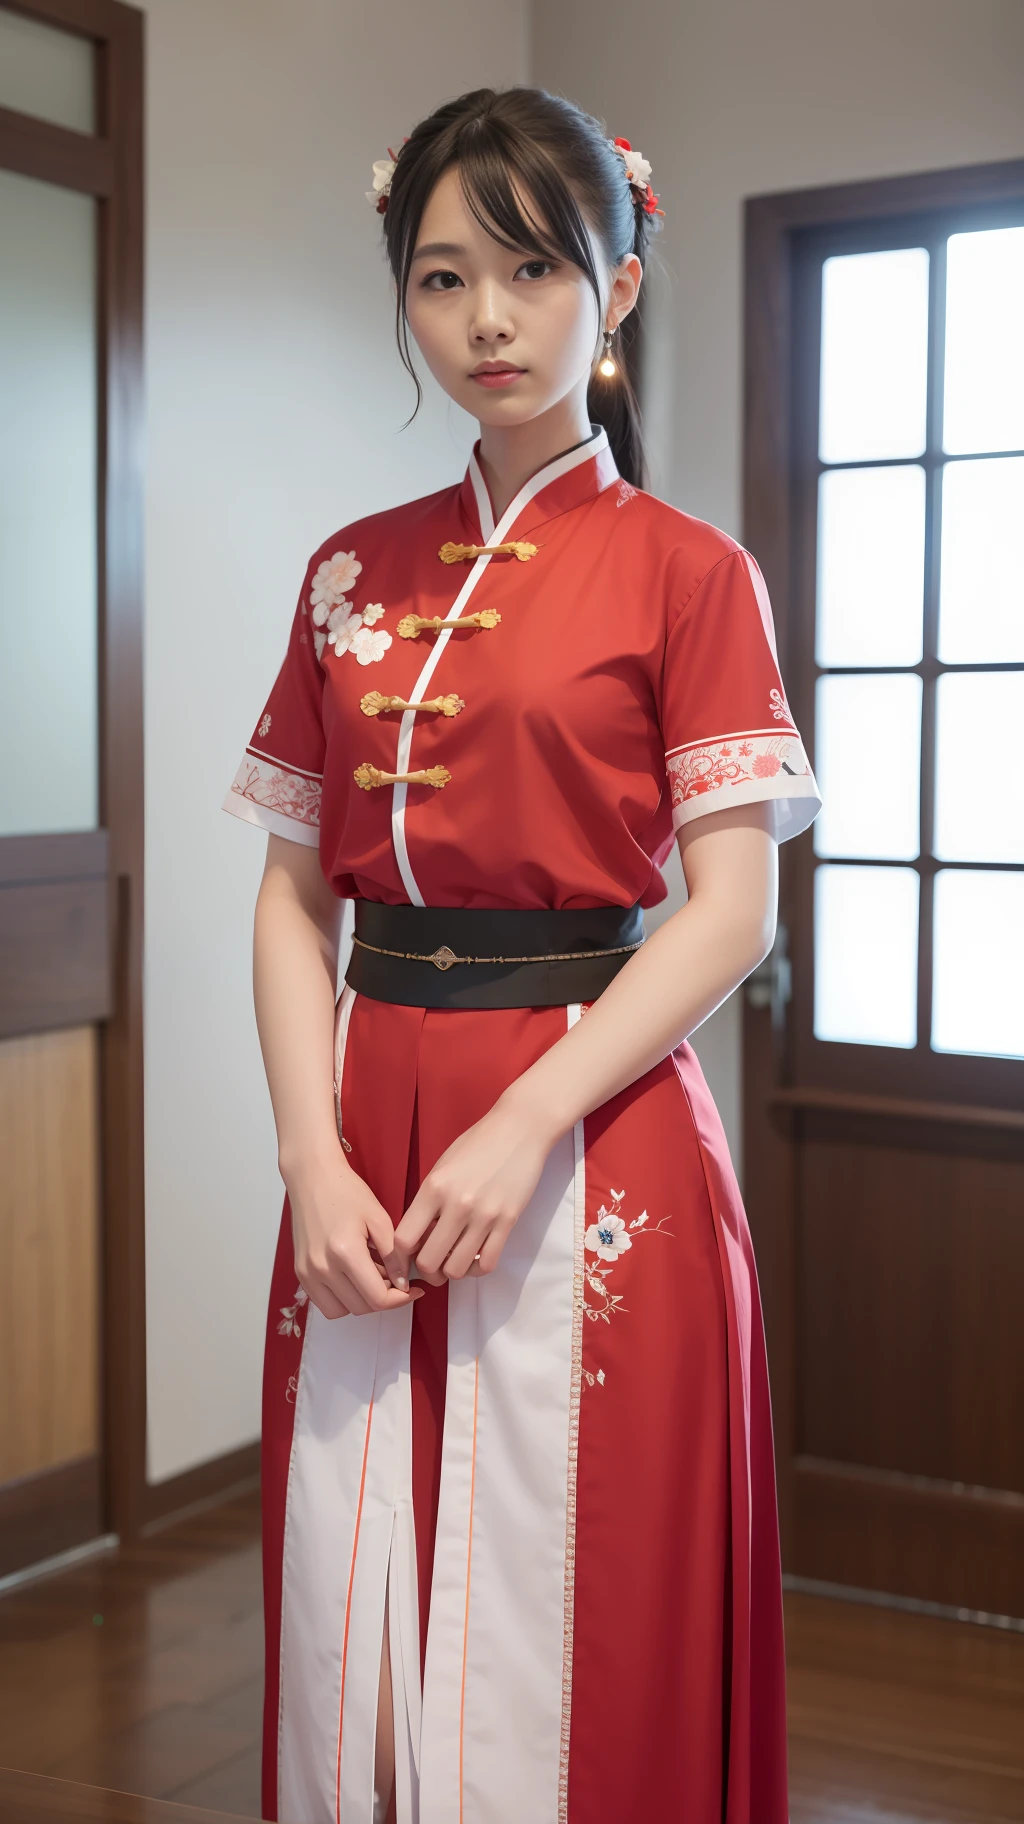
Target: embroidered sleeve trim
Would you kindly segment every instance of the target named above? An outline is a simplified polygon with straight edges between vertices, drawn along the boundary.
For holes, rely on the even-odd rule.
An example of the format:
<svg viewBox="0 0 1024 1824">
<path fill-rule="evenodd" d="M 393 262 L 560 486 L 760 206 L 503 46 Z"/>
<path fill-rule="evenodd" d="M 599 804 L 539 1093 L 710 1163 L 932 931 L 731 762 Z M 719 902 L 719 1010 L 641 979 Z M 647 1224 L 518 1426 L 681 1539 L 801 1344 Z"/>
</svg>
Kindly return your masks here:
<svg viewBox="0 0 1024 1824">
<path fill-rule="evenodd" d="M 688 744 L 666 754 L 666 768 L 671 790 L 674 826 L 676 830 L 695 817 L 735 805 L 777 800 L 790 802 L 780 804 L 776 819 L 776 834 L 779 841 L 795 835 L 810 824 L 820 807 L 820 796 L 801 741 L 796 732 L 760 730 L 720 737 L 712 741 Z"/>
<path fill-rule="evenodd" d="M 285 773 L 306 780 L 317 782 L 322 780 L 322 773 L 302 768 L 290 762 L 285 761 L 263 750 L 249 746 L 246 750 L 245 758 L 279 769 Z"/>
<path fill-rule="evenodd" d="M 319 777 L 292 771 L 275 762 L 246 753 L 224 802 L 223 809 L 273 833 L 313 846 L 318 845 L 322 783 Z"/>
</svg>

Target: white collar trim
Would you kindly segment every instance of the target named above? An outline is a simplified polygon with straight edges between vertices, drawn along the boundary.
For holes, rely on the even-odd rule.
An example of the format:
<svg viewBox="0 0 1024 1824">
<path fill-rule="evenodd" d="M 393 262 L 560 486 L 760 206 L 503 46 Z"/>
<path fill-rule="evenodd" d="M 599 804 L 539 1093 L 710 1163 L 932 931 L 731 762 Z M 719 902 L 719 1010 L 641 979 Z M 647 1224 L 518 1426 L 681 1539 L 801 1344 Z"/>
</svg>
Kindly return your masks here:
<svg viewBox="0 0 1024 1824">
<path fill-rule="evenodd" d="M 495 525 L 488 491 L 474 450 L 470 456 L 469 471 L 479 513 L 481 530 L 485 543 L 503 543 L 517 519 L 538 493 L 582 464 L 595 458 L 608 449 L 608 437 L 603 427 L 583 443 L 549 463 L 528 480 L 513 499 L 499 523 Z"/>
</svg>

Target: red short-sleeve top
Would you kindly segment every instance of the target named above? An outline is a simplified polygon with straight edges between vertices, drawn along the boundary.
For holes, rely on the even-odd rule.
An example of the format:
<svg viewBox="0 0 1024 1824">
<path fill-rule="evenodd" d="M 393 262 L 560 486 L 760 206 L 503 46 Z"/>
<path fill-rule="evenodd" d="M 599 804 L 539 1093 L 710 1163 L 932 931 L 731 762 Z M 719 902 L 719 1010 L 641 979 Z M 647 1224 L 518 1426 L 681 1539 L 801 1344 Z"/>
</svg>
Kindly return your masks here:
<svg viewBox="0 0 1024 1824">
<path fill-rule="evenodd" d="M 303 581 L 285 659 L 225 802 L 225 809 L 278 835 L 319 847 L 323 871 L 339 896 L 428 905 L 546 908 L 659 903 L 667 893 L 659 870 L 682 823 L 728 806 L 770 802 L 779 841 L 810 824 L 821 803 L 780 679 L 768 595 L 754 559 L 726 535 L 632 487 L 619 477 L 603 430 L 532 477 L 496 526 L 476 455 L 461 485 L 354 523 L 329 538 L 312 557 Z"/>
</svg>

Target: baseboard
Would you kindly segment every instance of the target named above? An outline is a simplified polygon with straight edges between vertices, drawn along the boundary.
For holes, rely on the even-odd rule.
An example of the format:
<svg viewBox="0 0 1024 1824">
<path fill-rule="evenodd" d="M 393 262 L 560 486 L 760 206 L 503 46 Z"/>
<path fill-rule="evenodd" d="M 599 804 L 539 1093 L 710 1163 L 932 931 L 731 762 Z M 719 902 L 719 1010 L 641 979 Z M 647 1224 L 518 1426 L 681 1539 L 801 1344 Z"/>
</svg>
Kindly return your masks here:
<svg viewBox="0 0 1024 1824">
<path fill-rule="evenodd" d="M 195 1466 L 162 1482 L 146 1485 L 141 1533 L 146 1536 L 205 1508 L 214 1506 L 232 1496 L 255 1488 L 259 1482 L 260 1444 L 256 1441 Z"/>
<path fill-rule="evenodd" d="M 103 1534 L 102 1494 L 99 1457 L 93 1454 L 0 1485 L 0 1577 L 56 1556 Z"/>
</svg>

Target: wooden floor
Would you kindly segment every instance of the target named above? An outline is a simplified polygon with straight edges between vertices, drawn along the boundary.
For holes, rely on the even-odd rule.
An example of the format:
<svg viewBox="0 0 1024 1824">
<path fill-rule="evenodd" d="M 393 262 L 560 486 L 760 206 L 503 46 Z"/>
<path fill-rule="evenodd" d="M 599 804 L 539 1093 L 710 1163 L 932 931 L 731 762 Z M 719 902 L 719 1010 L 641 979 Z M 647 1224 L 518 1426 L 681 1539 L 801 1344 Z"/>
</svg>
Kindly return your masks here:
<svg viewBox="0 0 1024 1824">
<path fill-rule="evenodd" d="M 120 1554 L 100 1557 L 0 1598 L 0 1765 L 257 1817 L 261 1639 L 257 1505 L 249 1496 L 206 1513 Z M 795 1595 L 787 1600 L 790 1671 L 792 1824 L 1024 1824 L 1024 1636 Z"/>
</svg>

